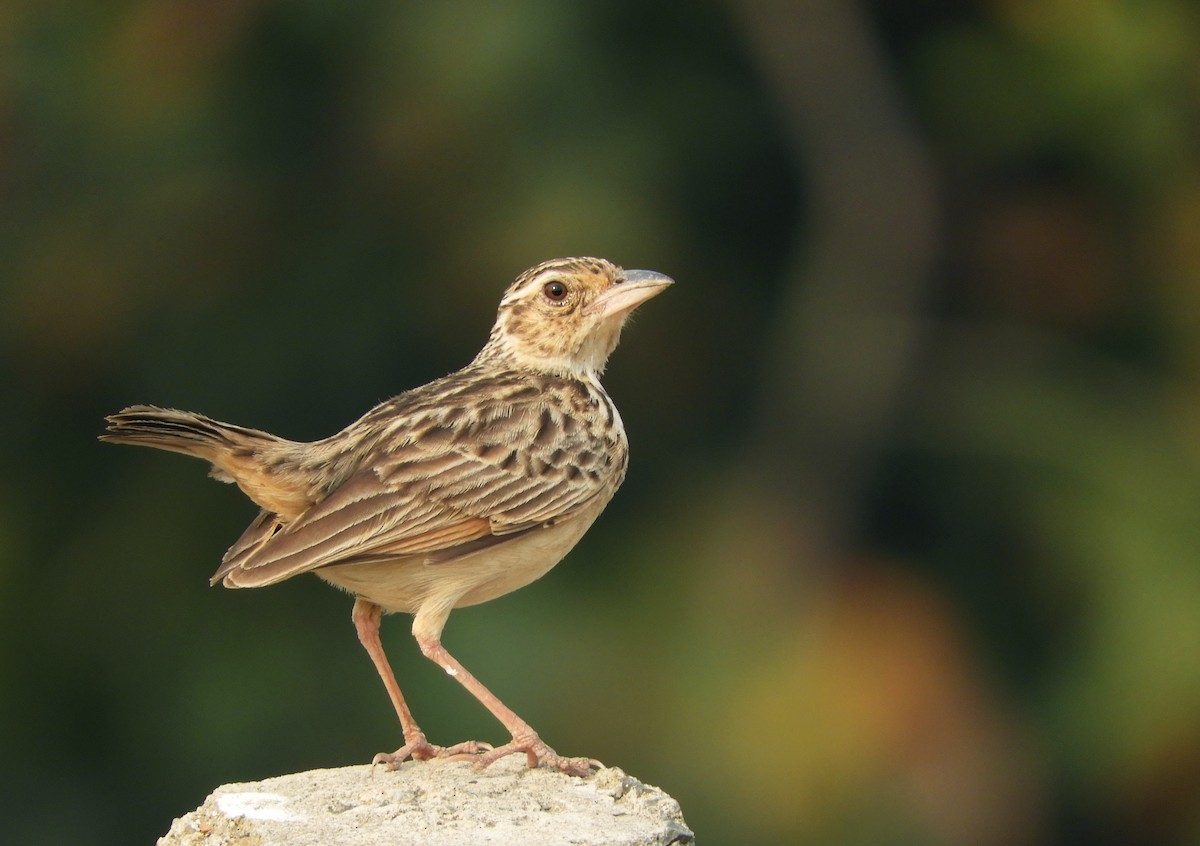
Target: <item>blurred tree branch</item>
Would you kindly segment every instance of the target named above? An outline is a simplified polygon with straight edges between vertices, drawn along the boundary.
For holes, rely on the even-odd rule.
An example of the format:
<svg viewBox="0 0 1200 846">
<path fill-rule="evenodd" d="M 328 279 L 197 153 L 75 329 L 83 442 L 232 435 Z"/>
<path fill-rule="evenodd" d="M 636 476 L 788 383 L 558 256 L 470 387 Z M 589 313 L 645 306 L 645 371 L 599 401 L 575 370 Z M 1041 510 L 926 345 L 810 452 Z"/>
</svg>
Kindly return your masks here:
<svg viewBox="0 0 1200 846">
<path fill-rule="evenodd" d="M 938 200 L 932 168 L 861 6 L 839 0 L 743 0 L 734 4 L 787 127 L 809 201 L 795 237 L 791 287 L 777 315 L 764 372 L 763 394 L 749 457 L 749 470 L 778 492 L 798 499 L 814 544 L 830 544 L 853 534 L 848 524 L 910 368 L 919 339 L 920 309 L 938 247 Z"/>
</svg>

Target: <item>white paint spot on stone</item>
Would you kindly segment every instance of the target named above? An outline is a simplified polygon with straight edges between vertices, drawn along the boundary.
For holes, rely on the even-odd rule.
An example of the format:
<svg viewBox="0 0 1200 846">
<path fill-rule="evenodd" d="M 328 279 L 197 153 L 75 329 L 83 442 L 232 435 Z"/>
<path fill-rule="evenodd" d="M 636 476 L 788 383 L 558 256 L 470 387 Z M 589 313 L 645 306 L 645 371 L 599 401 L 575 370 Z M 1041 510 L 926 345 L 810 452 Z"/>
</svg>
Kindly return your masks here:
<svg viewBox="0 0 1200 846">
<path fill-rule="evenodd" d="M 287 821 L 296 821 L 302 818 L 287 809 L 288 798 L 279 794 L 260 792 L 235 792 L 219 794 L 216 798 L 219 809 L 228 817 L 243 817 L 256 820 Z"/>
</svg>

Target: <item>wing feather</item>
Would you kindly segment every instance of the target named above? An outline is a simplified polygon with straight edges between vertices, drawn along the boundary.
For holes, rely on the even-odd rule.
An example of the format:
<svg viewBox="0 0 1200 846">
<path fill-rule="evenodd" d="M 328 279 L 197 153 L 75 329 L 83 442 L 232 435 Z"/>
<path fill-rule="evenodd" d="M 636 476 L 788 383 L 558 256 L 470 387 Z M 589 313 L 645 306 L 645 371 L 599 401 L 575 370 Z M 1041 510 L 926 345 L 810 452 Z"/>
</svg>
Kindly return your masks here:
<svg viewBox="0 0 1200 846">
<path fill-rule="evenodd" d="M 607 442 L 591 427 L 569 418 L 574 410 L 555 401 L 553 392 L 528 392 L 516 404 L 509 395 L 503 408 L 489 407 L 487 403 L 431 411 L 393 425 L 351 475 L 324 498 L 285 526 L 277 516 L 265 511 L 227 553 L 213 580 L 232 586 L 261 586 L 325 566 L 414 556 L 430 562 L 449 560 L 567 517 L 615 490 L 624 472 L 624 432 Z M 598 451 L 616 447 L 620 460 L 611 474 L 579 469 Z"/>
</svg>

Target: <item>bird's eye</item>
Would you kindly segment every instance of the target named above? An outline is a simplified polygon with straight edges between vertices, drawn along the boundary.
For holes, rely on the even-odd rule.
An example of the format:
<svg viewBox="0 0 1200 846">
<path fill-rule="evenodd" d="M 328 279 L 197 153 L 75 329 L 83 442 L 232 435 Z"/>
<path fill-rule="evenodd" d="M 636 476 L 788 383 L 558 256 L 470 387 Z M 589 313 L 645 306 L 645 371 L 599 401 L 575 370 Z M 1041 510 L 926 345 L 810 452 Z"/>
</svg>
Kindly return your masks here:
<svg viewBox="0 0 1200 846">
<path fill-rule="evenodd" d="M 550 300 L 555 303 L 561 303 L 566 299 L 568 292 L 567 287 L 561 281 L 555 280 L 546 283 L 543 288 L 544 295 Z"/>
</svg>

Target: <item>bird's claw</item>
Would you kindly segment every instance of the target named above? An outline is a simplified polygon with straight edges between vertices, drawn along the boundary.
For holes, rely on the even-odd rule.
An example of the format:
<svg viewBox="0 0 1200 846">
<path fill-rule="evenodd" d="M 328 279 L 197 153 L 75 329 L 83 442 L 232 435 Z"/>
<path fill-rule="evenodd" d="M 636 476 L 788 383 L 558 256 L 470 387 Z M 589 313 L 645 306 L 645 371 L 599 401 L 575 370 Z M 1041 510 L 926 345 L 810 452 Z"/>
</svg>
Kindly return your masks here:
<svg viewBox="0 0 1200 846">
<path fill-rule="evenodd" d="M 526 739 L 514 739 L 508 743 L 476 756 L 475 763 L 478 768 L 483 768 L 508 755 L 525 752 L 529 768 L 535 768 L 539 766 L 557 770 L 570 776 L 585 777 L 592 773 L 593 768 L 598 769 L 603 767 L 602 763 L 595 759 L 578 757 L 568 757 L 560 756 L 537 736 Z"/>
<path fill-rule="evenodd" d="M 429 743 L 423 738 L 408 743 L 391 753 L 378 753 L 373 758 L 372 765 L 384 764 L 391 770 L 397 770 L 405 760 L 423 761 L 438 758 L 457 760 L 469 759 L 474 760 L 494 749 L 490 743 L 475 741 L 467 741 L 447 747 L 437 746 Z"/>
</svg>

